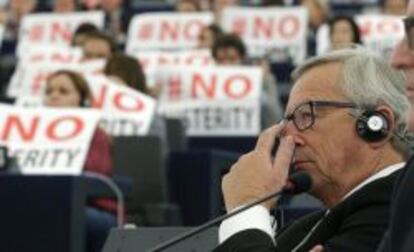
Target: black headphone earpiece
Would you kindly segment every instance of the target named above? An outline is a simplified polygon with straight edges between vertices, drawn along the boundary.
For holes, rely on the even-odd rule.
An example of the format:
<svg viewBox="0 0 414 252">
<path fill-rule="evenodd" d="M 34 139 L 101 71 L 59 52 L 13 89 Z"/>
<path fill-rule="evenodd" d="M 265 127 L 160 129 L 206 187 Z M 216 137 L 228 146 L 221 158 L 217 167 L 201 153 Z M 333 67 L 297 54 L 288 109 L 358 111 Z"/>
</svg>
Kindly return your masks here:
<svg viewBox="0 0 414 252">
<path fill-rule="evenodd" d="M 356 125 L 356 130 L 358 135 L 363 139 L 368 142 L 374 142 L 384 140 L 388 136 L 389 132 L 389 125 L 387 117 L 382 113 L 378 111 L 373 111 L 369 110 L 364 112 L 357 118 Z"/>
</svg>

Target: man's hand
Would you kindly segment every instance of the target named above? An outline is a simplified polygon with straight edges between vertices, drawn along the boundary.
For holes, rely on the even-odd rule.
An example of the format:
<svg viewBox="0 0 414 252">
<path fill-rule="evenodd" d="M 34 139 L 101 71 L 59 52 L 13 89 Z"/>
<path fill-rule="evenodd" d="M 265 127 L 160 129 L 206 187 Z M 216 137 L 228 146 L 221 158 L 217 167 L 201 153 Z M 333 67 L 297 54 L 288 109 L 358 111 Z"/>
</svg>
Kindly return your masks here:
<svg viewBox="0 0 414 252">
<path fill-rule="evenodd" d="M 230 172 L 223 177 L 222 186 L 226 208 L 228 212 L 239 206 L 248 204 L 257 199 L 271 193 L 276 192 L 282 189 L 286 182 L 290 165 L 294 151 L 295 145 L 292 136 L 283 137 L 273 160 L 271 153 L 274 144 L 277 137 L 283 129 L 285 125 L 280 123 L 264 131 L 259 137 L 254 150 L 240 157 L 238 161 L 232 166 Z M 276 200 L 274 199 L 262 204 L 269 209 L 272 207 Z"/>
<path fill-rule="evenodd" d="M 324 251 L 324 247 L 321 245 L 316 245 L 316 246 L 312 248 L 309 252 L 323 252 Z"/>
</svg>

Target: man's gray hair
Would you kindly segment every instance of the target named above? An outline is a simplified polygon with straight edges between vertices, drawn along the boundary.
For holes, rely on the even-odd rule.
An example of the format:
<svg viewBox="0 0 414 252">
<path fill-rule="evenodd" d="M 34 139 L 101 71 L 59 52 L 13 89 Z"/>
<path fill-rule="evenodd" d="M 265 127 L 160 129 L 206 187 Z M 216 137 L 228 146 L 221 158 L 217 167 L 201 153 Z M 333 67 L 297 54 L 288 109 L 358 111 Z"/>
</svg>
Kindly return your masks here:
<svg viewBox="0 0 414 252">
<path fill-rule="evenodd" d="M 406 77 L 402 71 L 394 69 L 389 63 L 379 56 L 368 50 L 362 47 L 351 48 L 336 50 L 320 56 L 309 59 L 292 73 L 292 78 L 294 82 L 306 72 L 314 67 L 329 63 L 341 63 L 343 67 L 339 80 L 339 84 L 344 93 L 345 97 L 356 104 L 359 108 L 366 109 L 374 109 L 380 105 L 385 105 L 390 107 L 394 113 L 395 117 L 395 126 L 391 140 L 395 148 L 406 155 L 409 149 L 409 147 L 406 140 L 401 139 L 407 135 L 410 104 L 405 94 Z"/>
</svg>

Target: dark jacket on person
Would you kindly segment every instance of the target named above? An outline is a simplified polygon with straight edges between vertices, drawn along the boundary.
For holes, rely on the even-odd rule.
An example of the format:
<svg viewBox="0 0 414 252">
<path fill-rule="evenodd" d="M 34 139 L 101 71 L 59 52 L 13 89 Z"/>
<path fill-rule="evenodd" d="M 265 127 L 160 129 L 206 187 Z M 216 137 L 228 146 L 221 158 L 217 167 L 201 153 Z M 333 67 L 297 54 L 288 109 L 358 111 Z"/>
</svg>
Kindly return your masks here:
<svg viewBox="0 0 414 252">
<path fill-rule="evenodd" d="M 283 252 L 298 251 L 308 251 L 316 245 L 320 244 L 324 246 L 326 252 L 364 252 L 375 251 L 383 236 L 389 222 L 392 191 L 395 182 L 398 176 L 402 172 L 399 170 L 386 177 L 381 178 L 366 185 L 351 195 L 328 212 L 324 211 L 317 212 L 306 216 L 277 232 L 276 239 L 277 246 L 274 245 L 273 241 L 267 234 L 260 230 L 252 229 L 240 232 L 232 236 L 214 250 L 215 252 L 232 251 L 236 251 L 240 252 L 245 251 L 279 251 Z M 391 250 L 394 251 L 407 251 L 405 250 Z M 297 250 L 293 249 L 298 246 Z"/>
</svg>

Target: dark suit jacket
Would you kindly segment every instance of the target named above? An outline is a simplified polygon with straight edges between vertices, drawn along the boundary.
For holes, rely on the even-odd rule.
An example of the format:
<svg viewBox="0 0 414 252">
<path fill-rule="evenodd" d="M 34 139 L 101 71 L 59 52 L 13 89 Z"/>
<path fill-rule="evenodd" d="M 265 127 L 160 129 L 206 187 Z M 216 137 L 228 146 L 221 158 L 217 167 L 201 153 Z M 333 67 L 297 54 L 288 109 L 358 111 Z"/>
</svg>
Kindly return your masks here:
<svg viewBox="0 0 414 252">
<path fill-rule="evenodd" d="M 274 246 L 270 237 L 265 233 L 259 230 L 251 229 L 235 234 L 214 250 L 215 252 L 230 251 L 277 251 L 286 252 L 290 251 L 302 241 L 307 234 L 311 233 L 306 242 L 302 245 L 298 251 L 304 251 L 308 252 L 312 247 L 318 244 L 324 245 L 326 252 L 332 251 L 337 252 L 360 252 L 375 251 L 379 244 L 388 225 L 390 209 L 390 203 L 393 185 L 401 171 L 397 171 L 389 176 L 377 180 L 365 186 L 350 196 L 331 210 L 329 214 L 324 217 L 324 211 L 314 213 L 306 216 L 296 221 L 291 225 L 279 231 L 276 237 L 277 247 Z M 313 232 L 310 232 L 317 222 L 322 219 Z"/>
<path fill-rule="evenodd" d="M 414 155 L 408 162 L 401 175 L 396 182 L 392 199 L 391 218 L 389 226 L 381 245 L 378 249 L 378 252 L 410 252 L 414 251 Z"/>
</svg>

